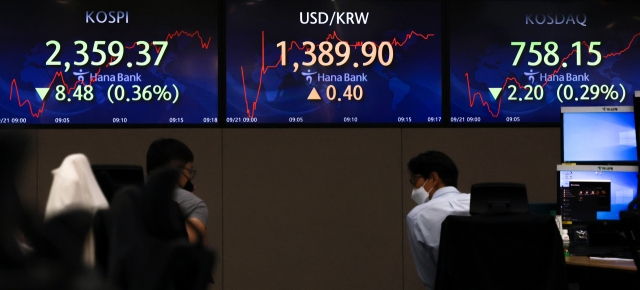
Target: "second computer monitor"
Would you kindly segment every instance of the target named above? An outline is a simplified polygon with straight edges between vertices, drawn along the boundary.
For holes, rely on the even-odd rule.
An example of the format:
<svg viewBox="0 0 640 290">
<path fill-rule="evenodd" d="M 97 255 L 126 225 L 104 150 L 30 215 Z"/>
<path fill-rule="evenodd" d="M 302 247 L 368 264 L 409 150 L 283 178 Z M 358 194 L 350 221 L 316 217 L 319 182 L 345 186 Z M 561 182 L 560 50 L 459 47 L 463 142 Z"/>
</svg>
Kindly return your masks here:
<svg viewBox="0 0 640 290">
<path fill-rule="evenodd" d="M 612 165 L 557 165 L 558 175 L 558 203 L 563 221 L 574 223 L 591 223 L 619 221 L 620 217 L 620 211 L 626 210 L 628 205 L 637 194 L 638 182 L 638 166 Z"/>
</svg>

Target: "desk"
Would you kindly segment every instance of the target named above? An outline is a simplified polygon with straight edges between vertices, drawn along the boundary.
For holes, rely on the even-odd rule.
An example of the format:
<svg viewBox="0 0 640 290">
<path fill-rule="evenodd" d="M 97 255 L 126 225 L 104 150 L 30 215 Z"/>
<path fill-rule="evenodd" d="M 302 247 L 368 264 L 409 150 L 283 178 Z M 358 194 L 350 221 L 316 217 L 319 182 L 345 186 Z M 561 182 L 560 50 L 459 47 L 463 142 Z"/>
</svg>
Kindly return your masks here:
<svg viewBox="0 0 640 290">
<path fill-rule="evenodd" d="M 580 290 L 591 289 L 639 289 L 634 287 L 629 288 L 629 285 L 638 285 L 640 282 L 640 274 L 632 260 L 628 261 L 602 260 L 592 259 L 582 256 L 574 256 L 565 258 L 568 279 L 569 283 L 580 284 Z"/>
<path fill-rule="evenodd" d="M 627 271 L 631 271 L 635 272 L 637 269 L 633 260 L 624 261 L 612 260 L 606 260 L 592 259 L 588 257 L 584 256 L 574 256 L 570 257 L 566 257 L 565 259 L 567 266 L 579 266 L 600 268 L 620 270 Z"/>
</svg>

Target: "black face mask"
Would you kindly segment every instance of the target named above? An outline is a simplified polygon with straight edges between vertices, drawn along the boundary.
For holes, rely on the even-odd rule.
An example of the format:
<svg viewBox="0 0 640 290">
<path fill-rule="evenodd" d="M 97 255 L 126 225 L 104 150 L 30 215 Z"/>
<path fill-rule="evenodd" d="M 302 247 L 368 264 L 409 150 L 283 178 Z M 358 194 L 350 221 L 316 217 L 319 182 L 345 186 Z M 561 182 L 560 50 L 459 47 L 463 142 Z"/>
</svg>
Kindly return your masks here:
<svg viewBox="0 0 640 290">
<path fill-rule="evenodd" d="M 192 182 L 191 183 L 191 179 L 188 179 L 184 186 L 182 186 L 183 189 L 189 191 L 189 192 L 193 192 L 194 188 L 194 186 Z"/>
</svg>

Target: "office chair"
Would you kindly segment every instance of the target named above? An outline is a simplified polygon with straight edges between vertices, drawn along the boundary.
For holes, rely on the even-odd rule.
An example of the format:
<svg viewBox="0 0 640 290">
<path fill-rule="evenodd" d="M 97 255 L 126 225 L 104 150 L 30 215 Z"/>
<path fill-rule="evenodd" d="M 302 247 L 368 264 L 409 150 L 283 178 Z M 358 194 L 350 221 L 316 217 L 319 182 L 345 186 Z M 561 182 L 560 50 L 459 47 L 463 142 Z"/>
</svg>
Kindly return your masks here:
<svg viewBox="0 0 640 290">
<path fill-rule="evenodd" d="M 152 290 L 174 289 L 197 290 L 206 289 L 215 260 L 215 254 L 202 245 L 189 244 L 183 217 L 178 206 L 171 198 L 179 175 L 177 170 L 168 168 L 152 174 L 144 188 L 127 187 L 116 193 L 110 210 L 110 219 L 107 231 L 109 241 L 108 264 L 106 268 L 108 280 L 121 289 Z"/>
<path fill-rule="evenodd" d="M 472 185 L 470 190 L 471 198 L 470 215 L 493 213 L 523 213 L 528 212 L 528 202 L 526 188 L 524 184 L 517 183 L 497 182 L 491 182 L 487 183 L 477 183 Z"/>
<path fill-rule="evenodd" d="M 568 289 L 568 281 L 566 272 L 562 241 L 553 216 L 549 215 L 527 215 L 526 189 L 523 185 L 507 183 L 472 185 L 471 201 L 472 216 L 449 216 L 442 222 L 435 286 L 435 290 L 468 289 Z M 516 194 L 509 194 L 510 189 L 515 189 Z M 478 191 L 482 194 L 474 196 Z M 491 191 L 492 187 L 499 190 Z"/>
<path fill-rule="evenodd" d="M 435 290 L 454 289 L 567 289 L 568 285 L 561 238 L 553 217 L 549 215 L 503 214 L 504 215 L 448 216 L 442 224 Z"/>
<path fill-rule="evenodd" d="M 109 204 L 111 203 L 116 193 L 127 186 L 136 186 L 140 187 L 144 185 L 144 172 L 142 166 L 136 165 L 116 165 L 110 164 L 106 165 L 102 164 L 98 165 L 93 164 L 91 169 L 102 192 Z M 108 228 L 111 227 L 111 218 L 108 209 L 103 209 L 95 212 L 93 219 L 92 232 L 94 236 L 96 269 L 102 274 L 106 276 L 109 262 L 109 249 Z"/>
<path fill-rule="evenodd" d="M 100 164 L 91 166 L 93 172 L 103 193 L 109 202 L 112 200 L 114 194 L 122 188 L 129 185 L 138 186 L 144 186 L 144 172 L 142 166 L 136 165 L 110 164 Z"/>
</svg>

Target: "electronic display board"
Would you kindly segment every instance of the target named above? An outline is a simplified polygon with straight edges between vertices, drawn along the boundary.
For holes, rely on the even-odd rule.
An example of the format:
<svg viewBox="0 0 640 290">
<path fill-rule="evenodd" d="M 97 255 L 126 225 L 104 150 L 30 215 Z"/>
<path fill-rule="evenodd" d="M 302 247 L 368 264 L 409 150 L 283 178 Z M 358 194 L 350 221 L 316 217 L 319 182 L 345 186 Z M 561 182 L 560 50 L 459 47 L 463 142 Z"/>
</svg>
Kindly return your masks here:
<svg viewBox="0 0 640 290">
<path fill-rule="evenodd" d="M 560 106 L 628 106 L 632 104 L 633 91 L 640 86 L 640 79 L 637 75 L 637 68 L 640 64 L 640 22 L 637 18 L 637 2 L 603 1 L 478 1 L 474 2 L 459 2 L 464 8 L 449 14 L 450 51 L 450 95 L 451 123 L 531 123 L 535 124 L 560 123 Z"/>
<path fill-rule="evenodd" d="M 187 0 L 183 1 L 62 1 L 11 1 L 0 5 L 0 124 L 65 125 L 95 125 L 156 124 L 175 126 L 218 122 L 218 29 L 217 6 L 204 1 Z"/>
<path fill-rule="evenodd" d="M 440 123 L 442 119 L 441 5 L 439 1 L 251 1 L 230 1 L 226 5 L 226 124 L 287 124 L 292 123 L 315 124 L 341 124 L 348 123 L 367 124 Z"/>
</svg>

